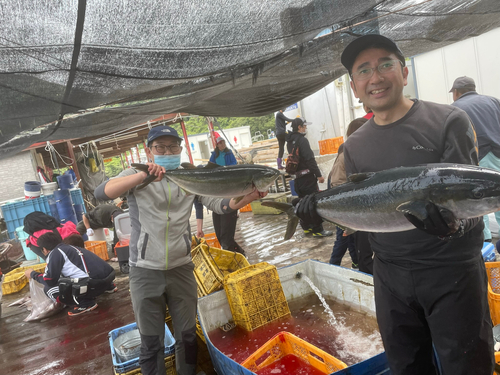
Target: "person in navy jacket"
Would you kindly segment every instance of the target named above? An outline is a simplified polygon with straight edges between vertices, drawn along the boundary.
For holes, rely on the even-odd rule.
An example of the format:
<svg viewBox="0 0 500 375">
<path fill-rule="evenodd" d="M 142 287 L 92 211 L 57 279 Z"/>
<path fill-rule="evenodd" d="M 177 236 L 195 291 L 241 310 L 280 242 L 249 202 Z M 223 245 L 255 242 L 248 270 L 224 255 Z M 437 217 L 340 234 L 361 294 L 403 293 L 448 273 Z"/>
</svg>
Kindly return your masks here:
<svg viewBox="0 0 500 375">
<path fill-rule="evenodd" d="M 44 293 L 55 302 L 60 302 L 59 280 L 62 277 L 74 279 L 89 279 L 88 290 L 85 295 L 73 298 L 74 306 L 66 300 L 63 300 L 65 304 L 71 305 L 68 315 L 73 316 L 97 309 L 96 297 L 106 292 L 111 293 L 115 292 L 117 289 L 113 281 L 115 277 L 114 269 L 110 265 L 93 253 L 86 249 L 63 243 L 61 236 L 57 233 L 49 232 L 38 237 L 38 243 L 44 253 L 47 257 L 47 264 L 44 273 L 37 272 L 32 269 L 26 269 L 25 276 L 29 279 L 33 279 L 44 285 Z"/>
</svg>

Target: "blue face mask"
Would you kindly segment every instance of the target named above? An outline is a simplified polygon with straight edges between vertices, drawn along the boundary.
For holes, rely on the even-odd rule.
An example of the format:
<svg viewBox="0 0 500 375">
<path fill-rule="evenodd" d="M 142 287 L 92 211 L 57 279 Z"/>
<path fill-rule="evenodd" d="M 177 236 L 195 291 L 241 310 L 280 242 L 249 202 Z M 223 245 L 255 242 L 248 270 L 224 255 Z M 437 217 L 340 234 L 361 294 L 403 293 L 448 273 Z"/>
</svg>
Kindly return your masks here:
<svg viewBox="0 0 500 375">
<path fill-rule="evenodd" d="M 172 170 L 176 169 L 180 166 L 181 158 L 181 154 L 177 154 L 179 155 L 154 155 L 154 163 L 155 163 L 165 168 L 165 170 Z"/>
</svg>

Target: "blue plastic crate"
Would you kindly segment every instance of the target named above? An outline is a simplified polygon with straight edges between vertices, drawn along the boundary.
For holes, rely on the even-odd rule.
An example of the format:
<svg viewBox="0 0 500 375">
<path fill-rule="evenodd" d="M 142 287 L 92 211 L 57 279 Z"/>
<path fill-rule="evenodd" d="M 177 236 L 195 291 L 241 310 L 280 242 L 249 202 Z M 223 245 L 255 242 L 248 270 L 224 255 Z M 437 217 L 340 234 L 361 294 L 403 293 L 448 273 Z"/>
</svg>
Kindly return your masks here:
<svg viewBox="0 0 500 375">
<path fill-rule="evenodd" d="M 485 242 L 483 245 L 482 252 L 482 256 L 484 261 L 487 262 L 492 262 L 496 261 L 495 248 L 495 247 L 492 243 L 488 242 Z"/>
<path fill-rule="evenodd" d="M 50 208 L 47 201 L 45 197 L 40 197 L 6 204 L 1 207 L 3 217 L 4 217 L 9 235 L 9 238 L 13 239 L 15 238 L 16 228 L 24 225 L 24 217 L 30 213 L 36 211 L 40 211 L 50 215 Z"/>
<path fill-rule="evenodd" d="M 116 373 L 125 373 L 133 370 L 139 367 L 139 357 L 123 362 L 121 360 L 116 353 L 114 347 L 113 343 L 116 338 L 125 333 L 132 330 L 137 328 L 137 324 L 135 322 L 128 325 L 116 329 L 109 332 L 109 341 L 111 350 L 113 366 Z M 169 356 L 174 354 L 174 350 L 175 340 L 171 333 L 166 324 L 165 325 L 165 336 L 164 340 L 165 350 L 165 356 Z"/>
<path fill-rule="evenodd" d="M 81 189 L 76 188 L 78 189 L 74 189 L 70 190 L 72 200 L 74 205 L 84 205 L 84 201 Z M 84 208 L 85 210 L 85 207 Z"/>
</svg>

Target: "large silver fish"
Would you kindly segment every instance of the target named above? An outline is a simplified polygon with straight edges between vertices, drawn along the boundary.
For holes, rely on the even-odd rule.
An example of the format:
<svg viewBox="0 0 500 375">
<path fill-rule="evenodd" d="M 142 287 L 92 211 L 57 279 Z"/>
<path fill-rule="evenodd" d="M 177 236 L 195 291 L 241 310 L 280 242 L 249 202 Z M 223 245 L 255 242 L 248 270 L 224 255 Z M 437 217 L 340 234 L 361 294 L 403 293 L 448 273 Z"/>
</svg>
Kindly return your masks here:
<svg viewBox="0 0 500 375">
<path fill-rule="evenodd" d="M 317 213 L 325 220 L 333 223 L 351 233 L 357 230 L 371 232 L 396 232 L 410 230 L 416 228 L 405 218 L 404 213 L 409 213 L 422 220 L 428 215 L 425 209 L 426 202 L 431 202 L 438 206 L 450 210 L 458 219 L 466 219 L 480 216 L 500 210 L 500 171 L 468 165 L 448 164 L 429 164 L 420 166 L 395 168 L 374 173 L 364 173 L 351 175 L 348 182 L 317 194 Z M 263 205 L 278 208 L 288 213 L 290 219 L 285 239 L 291 238 L 299 221 L 291 205 L 273 202 L 264 202 Z"/>
<path fill-rule="evenodd" d="M 257 165 L 235 165 L 223 167 L 213 163 L 209 163 L 203 168 L 197 168 L 191 164 L 187 163 L 182 163 L 183 169 L 170 170 L 166 172 L 165 177 L 190 193 L 203 196 L 220 197 L 240 197 L 250 193 L 256 188 L 259 192 L 265 192 L 274 182 L 280 174 L 278 170 L 270 167 Z M 156 178 L 155 176 L 148 176 L 138 188 L 139 189 L 144 187 Z M 132 164 L 133 167 L 147 172 L 148 165 L 136 164 Z"/>
</svg>

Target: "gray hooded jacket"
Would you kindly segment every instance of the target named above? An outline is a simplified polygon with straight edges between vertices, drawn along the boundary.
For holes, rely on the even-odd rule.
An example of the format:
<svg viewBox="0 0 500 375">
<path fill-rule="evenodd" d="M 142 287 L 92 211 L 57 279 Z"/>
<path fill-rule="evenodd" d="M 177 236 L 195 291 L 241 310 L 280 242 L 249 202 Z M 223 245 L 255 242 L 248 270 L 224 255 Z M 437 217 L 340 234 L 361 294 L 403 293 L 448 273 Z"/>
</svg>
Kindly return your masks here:
<svg viewBox="0 0 500 375">
<path fill-rule="evenodd" d="M 180 187 L 164 178 L 162 181 L 152 183 L 142 190 L 130 189 L 127 196 L 132 229 L 129 248 L 130 252 L 130 265 L 148 269 L 163 270 L 172 269 L 187 264 L 191 261 L 191 231 L 189 221 L 195 196 L 186 194 Z M 219 214 L 235 211 L 229 208 L 229 199 L 223 198 L 198 197 L 199 201 L 209 209 Z M 96 199 L 105 200 L 111 199 L 104 194 L 104 188 L 107 182 L 103 182 L 95 191 Z M 139 172 L 131 168 L 120 173 L 117 177 L 128 176 Z"/>
</svg>

